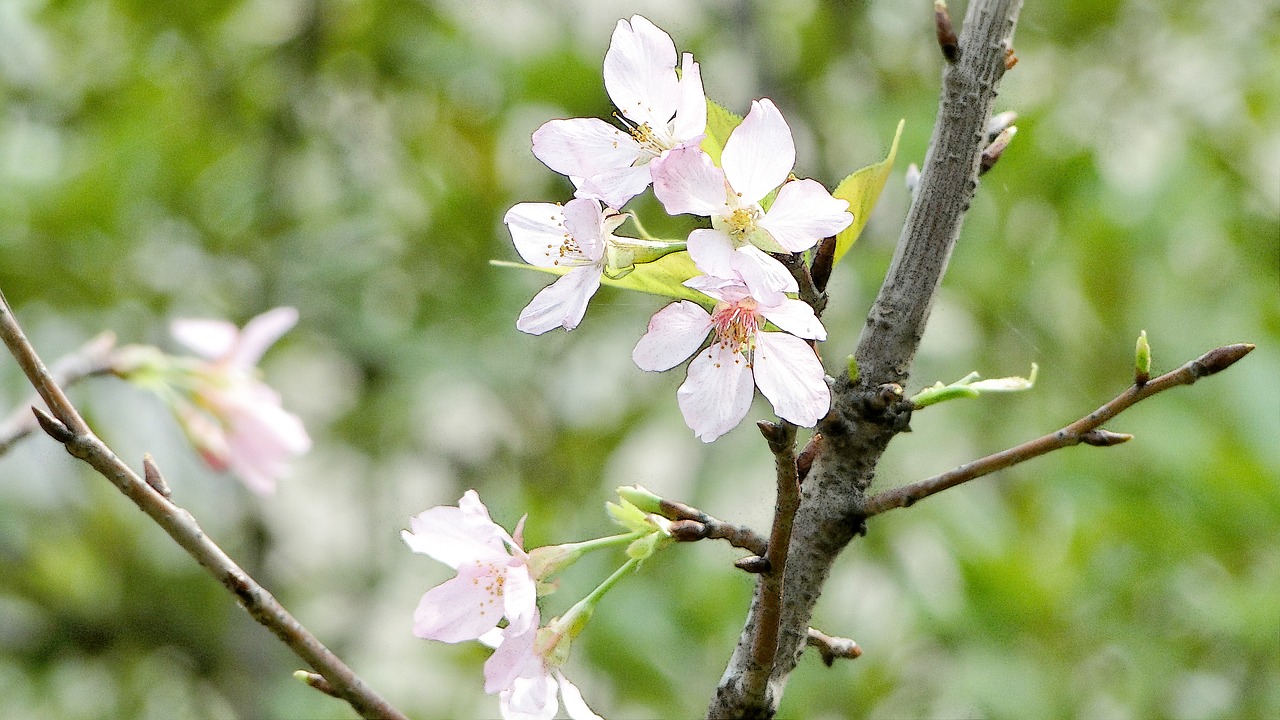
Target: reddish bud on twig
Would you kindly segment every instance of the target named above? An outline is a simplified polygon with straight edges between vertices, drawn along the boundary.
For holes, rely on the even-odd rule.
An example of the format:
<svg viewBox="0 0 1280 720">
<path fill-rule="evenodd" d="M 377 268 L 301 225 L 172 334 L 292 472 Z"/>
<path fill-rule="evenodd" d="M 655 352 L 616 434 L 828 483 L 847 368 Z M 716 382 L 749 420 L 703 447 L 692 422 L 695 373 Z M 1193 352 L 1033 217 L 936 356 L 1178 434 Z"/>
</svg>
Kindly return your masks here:
<svg viewBox="0 0 1280 720">
<path fill-rule="evenodd" d="M 32 406 L 32 410 L 36 418 L 38 423 L 45 432 L 58 442 L 65 444 L 70 442 L 75 438 L 75 434 L 61 422 L 37 406 Z"/>
<path fill-rule="evenodd" d="M 815 289 L 820 293 L 825 292 L 833 268 L 836 245 L 836 236 L 823 238 L 817 245 L 811 266 L 810 273 Z"/>
<path fill-rule="evenodd" d="M 943 55 L 948 63 L 956 63 L 960 56 L 960 49 L 957 36 L 954 30 L 950 15 L 944 0 L 935 0 L 934 5 L 936 33 L 937 39 Z"/>
<path fill-rule="evenodd" d="M 1193 372 L 1197 378 L 1211 375 L 1226 369 L 1252 351 L 1257 346 L 1247 343 L 1240 343 L 1216 348 L 1208 352 L 1193 362 Z"/>
<path fill-rule="evenodd" d="M 1008 110 L 994 115 L 989 119 L 986 130 L 988 143 L 992 142 L 1007 128 L 1013 125 L 1018 117 L 1017 111 Z"/>
<path fill-rule="evenodd" d="M 1015 52 L 1014 48 L 1008 46 L 1005 53 L 1005 70 L 1007 71 L 1012 69 L 1019 62 Z"/>
<path fill-rule="evenodd" d="M 680 542 L 692 542 L 707 538 L 708 530 L 706 525 L 698 521 L 686 519 L 672 521 L 669 526 L 668 529 L 672 538 Z"/>
<path fill-rule="evenodd" d="M 747 556 L 735 561 L 734 566 L 748 573 L 757 574 L 768 573 L 771 569 L 771 564 L 767 558 L 759 556 Z"/>
<path fill-rule="evenodd" d="M 821 447 L 823 438 L 822 434 L 816 432 L 810 439 L 797 457 L 796 463 L 797 467 L 797 481 L 802 483 L 810 470 L 813 462 L 817 454 Z"/>
</svg>

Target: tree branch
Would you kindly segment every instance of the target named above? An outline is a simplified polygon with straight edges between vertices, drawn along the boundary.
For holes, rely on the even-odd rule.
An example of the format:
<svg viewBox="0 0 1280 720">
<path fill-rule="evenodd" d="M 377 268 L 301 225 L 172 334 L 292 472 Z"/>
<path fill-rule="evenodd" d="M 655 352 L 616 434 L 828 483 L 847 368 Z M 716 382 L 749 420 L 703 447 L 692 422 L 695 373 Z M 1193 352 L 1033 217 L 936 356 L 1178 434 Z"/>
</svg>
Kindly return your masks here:
<svg viewBox="0 0 1280 720">
<path fill-rule="evenodd" d="M 921 499 L 966 482 L 1029 460 L 1055 450 L 1083 443 L 1100 446 L 1109 446 L 1126 441 L 1132 437 L 1100 430 L 1101 425 L 1135 404 L 1165 390 L 1182 385 L 1190 385 L 1202 378 L 1225 369 L 1255 348 L 1253 344 L 1236 344 L 1215 349 L 1173 371 L 1144 383 L 1136 383 L 1124 392 L 1092 413 L 1055 432 L 956 468 L 950 471 L 900 487 L 878 493 L 867 500 L 863 513 L 869 517 L 897 508 L 910 506 Z"/>
<path fill-rule="evenodd" d="M 114 372 L 115 359 L 114 355 L 115 337 L 113 333 L 103 332 L 73 352 L 57 360 L 49 371 L 57 385 L 65 387 L 87 377 Z M 39 401 L 39 395 L 35 395 L 23 402 L 0 425 L 0 456 L 5 454 L 20 441 L 31 434 L 37 427 L 34 416 L 27 409 Z"/>
<path fill-rule="evenodd" d="M 784 574 L 783 606 L 775 665 L 769 682 L 761 693 L 743 682 L 753 660 L 752 641 L 765 609 L 763 579 L 758 581 L 745 626 L 707 712 L 709 718 L 771 718 L 775 713 L 786 683 L 806 645 L 812 611 L 837 555 L 863 527 L 860 512 L 880 454 L 894 435 L 907 428 L 911 407 L 902 397 L 901 384 L 905 382 L 936 293 L 976 186 L 981 153 L 987 145 L 985 130 L 1020 6 L 1021 0 L 971 0 L 958 42 L 959 58 L 945 66 L 941 101 L 928 155 L 887 277 L 871 310 L 855 356 L 860 373 L 856 378 L 844 373 L 833 384 L 832 410 L 817 427 L 822 437 L 803 487 Z"/>
<path fill-rule="evenodd" d="M 94 434 L 63 392 L 22 331 L 4 297 L 0 293 L 0 336 L 52 413 L 48 414 L 33 406 L 38 421 L 49 434 L 64 444 L 70 454 L 86 462 L 111 482 L 160 526 L 203 567 L 231 592 L 254 619 L 269 629 L 297 655 L 327 681 L 336 696 L 348 702 L 362 717 L 404 719 L 404 715 L 384 700 L 281 606 L 277 600 L 242 569 L 206 535 L 189 512 L 175 504 L 156 488 L 165 486 L 157 468 L 151 462 L 147 468 L 151 483 L 140 477 L 122 461 Z"/>
</svg>

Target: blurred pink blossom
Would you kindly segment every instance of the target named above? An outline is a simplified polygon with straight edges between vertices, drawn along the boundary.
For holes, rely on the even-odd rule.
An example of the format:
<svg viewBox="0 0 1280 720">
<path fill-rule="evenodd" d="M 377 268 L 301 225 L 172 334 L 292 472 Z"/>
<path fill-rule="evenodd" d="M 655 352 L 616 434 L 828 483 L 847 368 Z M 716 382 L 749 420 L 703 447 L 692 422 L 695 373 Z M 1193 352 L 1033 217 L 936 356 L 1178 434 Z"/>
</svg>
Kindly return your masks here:
<svg viewBox="0 0 1280 720">
<path fill-rule="evenodd" d="M 256 365 L 266 350 L 297 322 L 298 314 L 295 308 L 279 307 L 251 319 L 242 331 L 229 321 L 182 319 L 172 322 L 171 333 L 205 360 L 182 367 L 171 382 L 178 394 L 173 403 L 174 411 L 190 440 L 211 467 L 236 473 L 250 489 L 262 495 L 274 492 L 276 480 L 289 472 L 289 460 L 310 450 L 311 441 L 299 418 L 283 409 L 280 395 L 262 381 Z"/>
</svg>

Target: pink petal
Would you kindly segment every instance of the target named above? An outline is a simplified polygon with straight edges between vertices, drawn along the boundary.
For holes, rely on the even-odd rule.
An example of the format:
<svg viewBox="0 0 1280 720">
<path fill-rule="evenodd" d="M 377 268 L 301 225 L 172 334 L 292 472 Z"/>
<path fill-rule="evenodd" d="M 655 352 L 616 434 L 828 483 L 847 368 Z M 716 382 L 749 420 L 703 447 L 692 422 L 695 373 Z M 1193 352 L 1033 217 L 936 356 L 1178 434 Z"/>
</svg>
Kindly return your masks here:
<svg viewBox="0 0 1280 720">
<path fill-rule="evenodd" d="M 799 300 L 787 299 L 774 306 L 759 306 L 759 312 L 768 320 L 781 329 L 793 335 L 803 338 L 817 340 L 826 340 L 826 334 L 825 329 L 808 304 Z"/>
<path fill-rule="evenodd" d="M 771 100 L 766 98 L 752 103 L 751 109 L 740 125 L 734 129 L 726 143 L 722 154 L 721 165 L 728 183 L 742 198 L 743 204 L 757 203 L 786 180 L 795 163 L 795 147 L 789 127 Z"/>
<path fill-rule="evenodd" d="M 540 619 L 535 619 L 530 629 L 520 632 L 515 632 L 508 629 L 503 631 L 501 640 L 494 652 L 484 664 L 485 692 L 491 694 L 507 689 L 521 676 L 533 676 L 541 672 L 545 674 L 545 659 L 535 652 L 535 643 Z"/>
<path fill-rule="evenodd" d="M 597 118 L 553 119 L 541 126 L 532 136 L 534 155 L 551 169 L 564 175 L 576 177 L 590 177 L 613 169 L 630 167 L 642 153 L 639 145 L 632 136 Z"/>
<path fill-rule="evenodd" d="M 222 320 L 188 319 L 176 319 L 170 325 L 171 334 L 180 342 L 204 358 L 216 360 L 226 357 L 231 353 L 239 336 L 239 330 L 233 323 Z"/>
<path fill-rule="evenodd" d="M 411 518 L 409 531 L 402 532 L 402 537 L 411 550 L 431 557 L 455 569 L 462 565 L 483 562 L 506 564 L 510 560 L 504 541 L 505 531 L 490 520 L 487 511 L 470 489 L 460 504 L 472 497 L 479 506 L 479 512 L 469 504 L 464 507 L 440 506 L 431 508 Z"/>
<path fill-rule="evenodd" d="M 310 450 L 310 440 L 299 418 L 282 409 L 278 395 L 267 386 L 252 380 L 252 384 L 226 396 L 230 403 L 222 409 L 227 424 L 228 468 L 243 479 L 249 487 L 260 494 L 268 494 L 274 491 L 276 479 L 288 474 L 290 458 Z"/>
<path fill-rule="evenodd" d="M 669 214 L 674 215 L 685 213 L 710 217 L 726 213 L 726 192 L 724 174 L 699 147 L 692 146 L 673 150 L 665 156 L 651 162 L 655 194 Z"/>
<path fill-rule="evenodd" d="M 594 713 L 585 702 L 578 688 L 567 679 L 562 673 L 557 670 L 553 674 L 559 685 L 561 695 L 566 713 L 573 720 L 604 720 Z"/>
<path fill-rule="evenodd" d="M 599 264 L 575 268 L 538 293 L 520 314 L 516 327 L 523 332 L 540 335 L 559 326 L 571 331 L 579 324 L 584 316 L 588 302 L 599 287 L 602 268 Z"/>
<path fill-rule="evenodd" d="M 670 36 L 639 15 L 634 15 L 630 23 L 621 19 L 615 28 L 609 49 L 605 56 L 603 73 L 606 90 L 616 106 L 625 116 L 637 124 L 648 123 L 655 128 L 664 127 L 674 114 L 679 96 L 679 89 L 675 72 L 676 54 L 675 46 Z"/>
<path fill-rule="evenodd" d="M 734 249 L 731 239 L 725 233 L 712 229 L 698 229 L 692 231 L 687 240 L 687 250 L 691 258 L 699 270 L 708 275 L 720 278 L 734 278 L 732 265 Z"/>
<path fill-rule="evenodd" d="M 792 252 L 800 252 L 809 249 L 820 239 L 834 235 L 848 227 L 854 218 L 848 211 L 848 201 L 834 198 L 819 182 L 808 179 L 786 182 L 780 190 L 772 206 L 759 223 L 781 246 Z"/>
<path fill-rule="evenodd" d="M 460 568 L 457 576 L 427 591 L 421 599 L 414 615 L 414 633 L 417 637 L 451 643 L 474 640 L 497 626 L 503 615 L 502 597 L 492 590 L 500 581 L 492 566 L 465 565 Z"/>
<path fill-rule="evenodd" d="M 557 685 L 551 675 L 544 672 L 518 677 L 512 682 L 511 686 L 500 694 L 500 710 L 504 720 L 553 720 L 558 709 L 557 694 Z"/>
<path fill-rule="evenodd" d="M 756 335 L 754 366 L 755 383 L 770 402 L 778 416 L 803 427 L 812 427 L 829 411 L 830 395 L 823 368 L 812 348 L 800 338 L 782 332 L 761 332 Z"/>
<path fill-rule="evenodd" d="M 633 360 L 641 370 L 658 372 L 667 370 L 681 363 L 696 351 L 705 339 L 711 327 L 711 316 L 701 307 L 691 301 L 681 301 L 667 305 L 651 317 L 647 331 L 638 342 L 633 351 Z"/>
<path fill-rule="evenodd" d="M 593 261 L 598 261 L 603 257 L 605 248 L 602 208 L 596 199 L 577 198 L 565 204 L 564 209 L 565 227 L 576 243 L 582 255 Z"/>
<path fill-rule="evenodd" d="M 699 291 L 717 301 L 736 303 L 751 294 L 735 272 L 730 272 L 732 279 L 721 278 L 710 274 L 699 275 L 685 281 L 684 285 Z"/>
<path fill-rule="evenodd" d="M 682 55 L 682 70 L 679 82 L 679 99 L 673 123 L 673 136 L 684 144 L 696 137 L 700 137 L 705 133 L 707 117 L 707 105 L 698 63 L 694 62 L 692 54 L 686 53 Z"/>
<path fill-rule="evenodd" d="M 250 368 L 255 366 L 268 348 L 297 323 L 298 311 L 291 307 L 278 307 L 252 318 L 244 327 L 228 359 L 230 366 L 241 368 Z"/>
<path fill-rule="evenodd" d="M 781 262 L 755 247 L 748 245 L 739 248 L 734 252 L 731 263 L 734 271 L 740 276 L 753 297 L 767 305 L 778 305 L 785 297 L 783 293 L 798 291 L 798 286 L 793 276 Z"/>
<path fill-rule="evenodd" d="M 557 204 L 549 203 L 519 203 L 508 210 L 502 221 L 507 225 L 518 253 L 527 263 L 540 267 L 554 267 L 561 259 L 560 250 L 566 239 L 564 208 Z"/>
<path fill-rule="evenodd" d="M 746 358 L 741 354 L 728 350 L 723 343 L 713 342 L 710 348 L 698 354 L 690 364 L 687 379 L 677 391 L 678 404 L 687 424 L 702 441 L 709 443 L 737 426 L 749 410 L 754 390 L 751 372 Z"/>
</svg>

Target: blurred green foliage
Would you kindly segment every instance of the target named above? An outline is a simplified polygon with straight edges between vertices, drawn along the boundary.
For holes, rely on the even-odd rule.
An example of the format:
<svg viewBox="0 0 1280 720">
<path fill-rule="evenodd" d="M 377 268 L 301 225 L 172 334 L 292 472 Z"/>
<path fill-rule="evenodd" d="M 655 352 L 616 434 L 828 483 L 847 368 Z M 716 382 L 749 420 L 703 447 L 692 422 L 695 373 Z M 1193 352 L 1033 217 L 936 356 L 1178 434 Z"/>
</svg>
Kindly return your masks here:
<svg viewBox="0 0 1280 720">
<path fill-rule="evenodd" d="M 530 545 L 610 533 L 602 508 L 615 484 L 634 482 L 763 529 L 772 506 L 771 458 L 749 423 L 707 448 L 683 427 L 673 397 L 681 373 L 642 374 L 628 357 L 658 299 L 604 288 L 578 331 L 531 338 L 515 331 L 514 318 L 544 277 L 490 266 L 488 259 L 516 259 L 500 217 L 515 201 L 564 201 L 572 188 L 530 156 L 529 133 L 550 117 L 609 116 L 600 65 L 616 19 L 641 11 L 698 56 L 709 95 L 740 113 L 754 97 L 773 97 L 797 135 L 800 174 L 833 183 L 885 155 L 898 119 L 907 119 L 896 172 L 865 234 L 832 278 L 827 361 L 850 354 L 905 214 L 902 168 L 922 159 L 935 113 L 940 64 L 927 2 L 543 3 L 522 0 L 147 2 L 138 0 L 0 1 L 0 284 L 42 353 L 51 360 L 108 327 L 124 340 L 168 346 L 166 321 L 179 316 L 247 318 L 280 303 L 300 307 L 303 321 L 266 359 L 267 376 L 311 430 L 317 446 L 269 500 L 200 467 L 158 403 L 109 379 L 81 384 L 72 395 L 124 458 L 154 453 L 180 501 L 291 610 L 397 705 L 418 717 L 494 716 L 497 701 L 481 694 L 482 648 L 419 642 L 408 631 L 419 595 L 449 571 L 407 551 L 396 534 L 411 515 L 475 488 L 508 528 L 526 512 Z M 1259 718 L 1280 716 L 1280 103 L 1280 12 L 1274 2 L 1027 2 L 1015 39 L 1019 63 L 1006 78 L 997 108 L 1018 110 L 1020 134 L 978 191 L 919 356 L 911 391 L 976 370 L 991 378 L 1043 368 L 1035 391 L 930 407 L 890 449 L 878 475 L 885 486 L 923 477 L 1062 425 L 1099 405 L 1130 382 L 1135 335 L 1147 329 L 1158 373 L 1225 342 L 1255 341 L 1260 348 L 1230 372 L 1137 406 L 1110 426 L 1138 437 L 1122 447 L 1069 449 L 877 519 L 836 567 L 814 624 L 862 643 L 864 658 L 828 669 L 806 658 L 782 704 L 786 718 L 1089 717 Z M 289 677 L 297 662 L 124 500 L 47 440 L 32 438 L 0 462 L 0 718 L 336 717 L 350 711 Z M 595 708 L 611 717 L 694 717 L 701 713 L 736 638 L 751 590 L 728 547 L 700 544 L 663 553 L 606 599 L 566 668 Z M 557 614 L 611 570 L 610 558 L 590 558 L 571 571 L 546 611 Z M 15 366 L 0 362 L 0 400 L 14 408 L 28 393 Z M 636 201 L 652 231 L 681 232 L 692 225 Z"/>
</svg>

